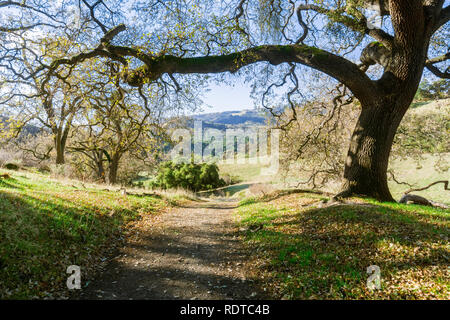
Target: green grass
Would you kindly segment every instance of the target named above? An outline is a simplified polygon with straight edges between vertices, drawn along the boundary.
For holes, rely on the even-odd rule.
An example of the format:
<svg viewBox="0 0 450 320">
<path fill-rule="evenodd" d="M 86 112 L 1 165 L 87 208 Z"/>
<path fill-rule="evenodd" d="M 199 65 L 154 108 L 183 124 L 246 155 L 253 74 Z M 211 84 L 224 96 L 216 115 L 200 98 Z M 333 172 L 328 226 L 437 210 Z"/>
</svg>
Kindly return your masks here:
<svg viewBox="0 0 450 320">
<path fill-rule="evenodd" d="M 87 269 L 112 247 L 112 243 L 122 234 L 128 222 L 138 219 L 141 215 L 157 213 L 165 204 L 163 200 L 151 197 L 124 196 L 114 192 L 101 191 L 97 189 L 79 189 L 37 174 L 7 172 L 11 175 L 11 179 L 0 179 L 0 298 L 17 299 L 42 298 L 63 287 L 67 278 L 66 269 L 69 265 L 79 265 L 82 271 Z"/>
<path fill-rule="evenodd" d="M 221 163 L 219 166 L 219 170 L 221 175 L 227 174 L 238 179 L 240 181 L 246 182 L 250 182 L 256 180 L 260 180 L 265 177 L 261 176 L 261 169 L 267 166 L 260 164 L 243 163 L 243 164 L 238 163 L 232 164 Z"/>
<path fill-rule="evenodd" d="M 304 194 L 287 196 L 270 202 L 243 203 L 236 211 L 239 224 L 247 230 L 242 237 L 251 252 L 257 252 L 252 262 L 254 277 L 265 279 L 267 288 L 274 298 L 297 299 L 450 299 L 449 261 L 450 211 L 414 205 L 403 205 L 392 203 L 381 203 L 373 200 L 353 199 L 357 203 L 323 208 L 315 207 L 319 200 Z M 370 291 L 366 285 L 367 277 L 366 270 L 371 264 L 381 267 L 381 290 Z M 264 228 L 252 229 L 253 225 L 260 225 Z"/>
</svg>

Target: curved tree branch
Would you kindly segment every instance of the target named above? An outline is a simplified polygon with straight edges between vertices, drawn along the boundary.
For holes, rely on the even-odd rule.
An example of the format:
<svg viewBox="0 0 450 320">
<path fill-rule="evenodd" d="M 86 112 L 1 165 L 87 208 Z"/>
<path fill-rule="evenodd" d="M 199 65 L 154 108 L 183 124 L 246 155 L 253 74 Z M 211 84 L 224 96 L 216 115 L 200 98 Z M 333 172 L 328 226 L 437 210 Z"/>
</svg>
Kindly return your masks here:
<svg viewBox="0 0 450 320">
<path fill-rule="evenodd" d="M 449 181 L 447 180 L 439 180 L 441 181 L 436 181 L 432 183 L 425 187 L 421 188 L 414 189 L 410 189 L 404 192 L 404 194 L 409 194 L 410 192 L 417 191 L 422 191 L 427 189 L 434 185 L 442 183 L 443 185 L 444 183 L 444 190 L 450 191 L 449 186 Z"/>
<path fill-rule="evenodd" d="M 134 48 L 110 45 L 109 41 L 116 35 L 126 28 L 122 25 L 106 32 L 103 38 L 105 41 L 92 51 L 78 54 L 69 58 L 64 58 L 53 61 L 49 68 L 47 79 L 56 72 L 59 67 L 63 65 L 73 66 L 86 60 L 97 57 L 109 57 L 126 65 L 125 57 L 133 57 L 143 62 L 143 66 L 135 70 L 123 72 L 123 80 L 132 86 L 138 87 L 147 82 L 151 82 L 158 79 L 164 74 L 171 74 L 178 73 L 183 74 L 196 73 L 201 74 L 212 73 L 235 72 L 245 66 L 259 62 L 268 62 L 274 65 L 285 63 L 299 63 L 323 72 L 343 83 L 351 90 L 356 97 L 370 100 L 373 96 L 373 92 L 377 90 L 373 81 L 354 63 L 342 57 L 320 49 L 302 44 L 282 45 L 266 45 L 253 47 L 245 50 L 223 55 L 195 57 L 184 58 L 171 55 L 152 56 Z M 42 85 L 46 85 L 47 81 L 43 81 Z"/>
</svg>

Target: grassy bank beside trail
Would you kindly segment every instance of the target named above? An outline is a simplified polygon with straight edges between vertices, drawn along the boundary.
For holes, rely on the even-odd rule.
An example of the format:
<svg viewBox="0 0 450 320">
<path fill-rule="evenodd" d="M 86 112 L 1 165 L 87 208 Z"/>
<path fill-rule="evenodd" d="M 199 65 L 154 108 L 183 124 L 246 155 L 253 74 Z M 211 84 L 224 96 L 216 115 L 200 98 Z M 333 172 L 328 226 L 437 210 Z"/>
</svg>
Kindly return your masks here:
<svg viewBox="0 0 450 320">
<path fill-rule="evenodd" d="M 66 270 L 69 265 L 79 265 L 82 271 L 88 270 L 108 253 L 121 238 L 127 223 L 138 219 L 143 215 L 156 214 L 166 206 L 166 202 L 156 197 L 125 196 L 117 192 L 110 192 L 92 188 L 79 188 L 70 184 L 51 179 L 42 175 L 23 172 L 14 172 L 2 170 L 0 174 L 8 173 L 10 178 L 0 178 L 0 299 L 23 299 L 53 297 L 58 290 L 64 289 L 67 277 Z"/>
<path fill-rule="evenodd" d="M 403 205 L 392 203 L 382 203 L 371 200 L 353 199 L 354 203 L 320 208 L 320 197 L 303 194 L 292 194 L 267 202 L 251 200 L 243 201 L 236 211 L 236 217 L 242 232 L 242 238 L 252 253 L 251 272 L 255 278 L 263 278 L 267 289 L 275 298 L 294 299 L 450 299 L 450 247 L 449 243 L 450 229 L 450 211 L 414 205 Z M 367 288 L 367 268 L 372 265 L 380 266 L 381 273 L 381 289 L 372 291 Z"/>
</svg>

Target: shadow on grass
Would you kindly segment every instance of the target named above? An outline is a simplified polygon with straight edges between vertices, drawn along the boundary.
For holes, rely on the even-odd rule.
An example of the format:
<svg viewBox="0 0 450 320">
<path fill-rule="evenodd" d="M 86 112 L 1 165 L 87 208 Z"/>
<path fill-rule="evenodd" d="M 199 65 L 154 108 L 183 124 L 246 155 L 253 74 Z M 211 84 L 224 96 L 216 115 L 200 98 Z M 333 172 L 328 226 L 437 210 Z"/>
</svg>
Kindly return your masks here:
<svg viewBox="0 0 450 320">
<path fill-rule="evenodd" d="M 4 188 L 15 189 L 23 190 L 24 189 L 23 185 L 18 182 L 15 178 L 10 178 L 6 179 L 0 179 L 0 188 Z"/>
<path fill-rule="evenodd" d="M 384 279 L 388 280 L 400 271 L 415 272 L 424 269 L 437 268 L 443 270 L 448 266 L 450 254 L 446 246 L 450 232 L 449 226 L 450 217 L 444 215 L 420 214 L 406 211 L 402 208 L 391 208 L 389 204 L 368 205 L 341 205 L 333 207 L 306 210 L 299 213 L 282 215 L 265 221 L 263 217 L 253 217 L 263 221 L 264 228 L 256 232 L 247 232 L 246 239 L 256 243 L 267 251 L 265 258 L 269 263 L 260 270 L 270 272 L 277 281 L 283 282 L 291 298 L 308 298 L 315 296 L 334 298 L 357 298 L 368 296 L 365 288 L 366 268 L 371 265 L 379 265 Z M 270 215 L 274 213 L 267 209 L 263 214 Z M 430 276 L 430 281 L 437 281 L 437 277 Z M 331 288 L 338 290 L 330 293 Z"/>
<path fill-rule="evenodd" d="M 102 207 L 101 203 L 94 205 L 85 205 L 48 194 L 43 199 L 27 194 L 22 194 L 0 191 L 0 298 L 29 298 L 33 296 L 41 296 L 44 292 L 59 288 L 64 285 L 66 277 L 66 268 L 73 264 L 83 266 L 90 263 L 111 246 L 111 244 L 121 232 L 121 226 L 128 221 L 135 219 L 138 215 L 132 208 L 111 212 L 111 208 Z M 16 191 L 17 187 L 7 186 Z"/>
</svg>

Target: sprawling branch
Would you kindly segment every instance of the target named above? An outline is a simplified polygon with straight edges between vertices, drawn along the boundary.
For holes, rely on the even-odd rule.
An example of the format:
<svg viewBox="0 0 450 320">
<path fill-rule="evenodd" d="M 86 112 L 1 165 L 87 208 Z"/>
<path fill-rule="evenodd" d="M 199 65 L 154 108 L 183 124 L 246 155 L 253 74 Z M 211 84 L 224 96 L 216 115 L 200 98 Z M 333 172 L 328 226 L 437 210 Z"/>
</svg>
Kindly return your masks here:
<svg viewBox="0 0 450 320">
<path fill-rule="evenodd" d="M 53 15 L 47 12 L 43 6 L 35 6 L 29 5 L 24 1 L 18 1 L 6 0 L 4 1 L 0 1 L 0 8 L 16 8 L 25 9 L 35 13 L 36 14 L 44 16 L 53 21 L 60 24 L 64 22 L 57 20 L 56 16 Z M 42 22 L 37 23 L 33 23 L 28 25 L 21 25 L 12 27 L 0 26 L 0 32 L 9 32 L 24 31 L 32 29 L 40 26 L 57 27 L 51 24 Z"/>
<path fill-rule="evenodd" d="M 408 190 L 404 192 L 404 194 L 408 194 L 414 191 L 422 191 L 427 189 L 434 185 L 442 183 L 443 185 L 444 183 L 444 190 L 450 191 L 449 185 L 449 181 L 447 180 L 439 180 L 441 181 L 436 181 L 430 184 L 425 187 L 421 188 L 417 188 L 415 189 L 413 188 Z"/>
<path fill-rule="evenodd" d="M 63 58 L 54 61 L 49 68 L 49 75 L 55 74 L 58 68 L 63 65 L 72 66 L 95 57 L 107 57 L 126 64 L 125 57 L 135 57 L 145 64 L 141 67 L 132 71 L 127 71 L 123 74 L 123 78 L 129 85 L 138 87 L 145 83 L 157 80 L 164 74 L 187 74 L 194 73 L 201 74 L 212 73 L 235 72 L 245 66 L 259 62 L 268 62 L 274 65 L 285 63 L 299 63 L 323 72 L 343 83 L 352 91 L 355 96 L 361 99 L 371 99 L 376 88 L 374 84 L 366 74 L 355 64 L 344 58 L 320 49 L 302 44 L 282 45 L 266 45 L 253 47 L 242 51 L 224 55 L 183 58 L 171 55 L 153 56 L 144 53 L 140 50 L 128 47 L 110 45 L 109 41 L 120 32 L 124 30 L 124 26 L 118 26 L 105 34 L 101 44 L 92 51 L 78 54 L 69 58 Z"/>
<path fill-rule="evenodd" d="M 41 26 L 54 27 L 56 27 L 52 25 L 47 23 L 36 23 L 29 25 L 25 26 L 11 27 L 4 27 L 0 26 L 0 32 L 9 32 L 26 31 Z"/>
<path fill-rule="evenodd" d="M 152 57 L 149 63 L 139 69 L 124 75 L 124 79 L 131 85 L 138 86 L 147 81 L 152 81 L 158 79 L 163 73 L 178 73 L 182 74 L 195 73 L 211 73 L 234 72 L 245 66 L 259 62 L 268 62 L 274 65 L 285 63 L 299 63 L 323 72 L 343 83 L 359 98 L 370 99 L 375 89 L 373 82 L 368 78 L 366 74 L 359 69 L 357 65 L 346 59 L 323 50 L 317 48 L 298 44 L 300 45 L 267 45 L 250 48 L 245 50 L 226 55 L 197 57 L 189 58 L 181 58 L 169 55 L 157 57 Z M 114 48 L 110 48 L 110 51 L 114 52 Z"/>
</svg>

